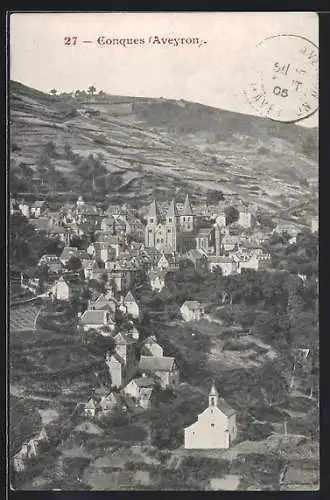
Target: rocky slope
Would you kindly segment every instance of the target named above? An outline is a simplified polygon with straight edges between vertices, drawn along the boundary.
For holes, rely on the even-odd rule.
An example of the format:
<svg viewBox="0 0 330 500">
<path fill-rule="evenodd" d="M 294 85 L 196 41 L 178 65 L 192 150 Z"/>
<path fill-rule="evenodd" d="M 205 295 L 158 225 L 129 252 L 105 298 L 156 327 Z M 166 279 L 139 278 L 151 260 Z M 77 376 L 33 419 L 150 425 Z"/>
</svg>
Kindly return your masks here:
<svg viewBox="0 0 330 500">
<path fill-rule="evenodd" d="M 15 144 L 15 150 L 11 154 L 12 164 L 26 163 L 34 168 L 43 145 L 53 140 L 59 153 L 54 166 L 73 179 L 77 174 L 75 166 L 66 159 L 63 150 L 65 144 L 69 143 L 74 152 L 85 156 L 100 153 L 109 172 L 120 174 L 120 185 L 118 189 L 125 199 L 141 197 L 148 202 L 155 194 L 165 199 L 182 189 L 198 195 L 214 190 L 227 194 L 234 193 L 247 202 L 275 209 L 290 206 L 302 200 L 316 200 L 318 171 L 316 153 L 317 129 L 306 129 L 298 125 L 278 123 L 267 119 L 239 114 L 185 101 L 111 96 L 90 96 L 77 98 L 47 95 L 17 82 L 10 82 L 10 126 L 11 142 Z"/>
</svg>

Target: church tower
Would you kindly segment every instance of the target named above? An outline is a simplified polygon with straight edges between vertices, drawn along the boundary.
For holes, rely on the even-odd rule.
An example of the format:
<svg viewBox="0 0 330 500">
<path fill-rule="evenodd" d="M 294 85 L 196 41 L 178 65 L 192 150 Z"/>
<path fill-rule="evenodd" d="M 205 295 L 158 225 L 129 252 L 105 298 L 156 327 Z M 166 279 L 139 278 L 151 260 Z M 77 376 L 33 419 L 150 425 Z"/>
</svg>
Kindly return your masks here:
<svg viewBox="0 0 330 500">
<path fill-rule="evenodd" d="M 222 238 L 221 229 L 219 225 L 217 223 L 215 226 L 215 255 L 217 256 L 221 256 L 222 254 Z"/>
<path fill-rule="evenodd" d="M 149 210 L 146 217 L 147 219 L 147 224 L 145 230 L 145 246 L 148 247 L 155 247 L 156 245 L 156 233 L 157 225 L 159 214 L 159 212 L 157 204 L 155 200 L 153 200 L 149 208 Z"/>
<path fill-rule="evenodd" d="M 185 198 L 182 214 L 180 216 L 180 220 L 181 230 L 184 232 L 193 232 L 195 228 L 195 217 L 192 210 L 189 198 L 189 197 L 188 193 Z"/>
<path fill-rule="evenodd" d="M 177 219 L 178 215 L 174 199 L 172 200 L 169 206 L 166 216 L 165 228 L 166 234 L 166 247 L 170 250 L 174 252 L 177 250 Z"/>
<path fill-rule="evenodd" d="M 219 395 L 214 383 L 213 382 L 209 395 L 209 407 L 218 406 Z"/>
</svg>

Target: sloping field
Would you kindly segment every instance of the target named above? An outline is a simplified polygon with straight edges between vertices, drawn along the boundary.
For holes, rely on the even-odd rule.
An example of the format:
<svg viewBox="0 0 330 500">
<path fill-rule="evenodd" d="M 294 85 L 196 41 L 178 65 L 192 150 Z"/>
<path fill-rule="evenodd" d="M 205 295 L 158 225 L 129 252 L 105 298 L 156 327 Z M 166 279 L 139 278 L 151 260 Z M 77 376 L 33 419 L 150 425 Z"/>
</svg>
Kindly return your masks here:
<svg viewBox="0 0 330 500">
<path fill-rule="evenodd" d="M 128 97 L 124 99 L 127 113 L 131 107 L 131 113 L 122 117 L 116 116 L 113 105 L 120 96 L 107 96 L 97 105 L 95 97 L 95 108 L 100 108 L 100 116 L 82 116 L 81 112 L 94 106 L 88 102 L 71 99 L 54 98 L 18 83 L 11 81 L 11 137 L 17 148 L 12 153 L 12 160 L 17 163 L 25 162 L 35 168 L 43 146 L 49 141 L 53 141 L 57 151 L 52 163 L 77 183 L 77 168 L 64 155 L 64 144 L 69 143 L 73 151 L 84 156 L 101 153 L 108 172 L 122 172 L 122 198 L 140 198 L 142 192 L 145 202 L 149 201 L 158 187 L 162 185 L 163 197 L 172 197 L 178 188 L 189 189 L 192 195 L 203 195 L 209 190 L 237 193 L 241 198 L 259 205 L 281 207 L 280 195 L 284 195 L 288 202 L 293 204 L 302 198 L 316 195 L 316 186 L 309 187 L 305 180 L 317 178 L 318 170 L 315 155 L 306 155 L 303 145 L 309 139 L 316 144 L 316 130 L 309 131 L 296 125 L 276 123 L 266 119 L 234 113 L 193 103 L 170 100 L 147 99 Z M 276 192 L 269 190 L 269 186 L 276 186 Z M 257 185 L 258 190 L 248 189 Z"/>
<path fill-rule="evenodd" d="M 37 306 L 32 304 L 28 304 L 20 307 L 15 308 L 11 308 L 10 313 L 10 331 L 14 330 L 17 331 L 30 331 L 34 329 L 36 316 L 40 310 L 40 306 Z"/>
</svg>

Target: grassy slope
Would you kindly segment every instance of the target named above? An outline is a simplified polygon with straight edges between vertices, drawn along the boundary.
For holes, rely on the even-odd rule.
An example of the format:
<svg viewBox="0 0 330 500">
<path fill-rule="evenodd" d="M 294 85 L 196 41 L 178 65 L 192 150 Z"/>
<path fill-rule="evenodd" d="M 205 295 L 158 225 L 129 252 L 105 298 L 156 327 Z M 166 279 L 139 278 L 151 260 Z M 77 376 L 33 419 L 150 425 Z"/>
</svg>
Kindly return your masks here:
<svg viewBox="0 0 330 500">
<path fill-rule="evenodd" d="M 18 162 L 23 161 L 33 166 L 36 162 L 42 145 L 53 139 L 60 154 L 67 141 L 74 151 L 86 155 L 90 153 L 102 153 L 109 172 L 123 172 L 121 191 L 123 198 L 134 198 L 142 193 L 145 201 L 158 193 L 165 198 L 174 194 L 177 189 L 188 189 L 193 195 L 211 189 L 237 193 L 246 201 L 275 207 L 283 205 L 283 198 L 289 203 L 317 195 L 314 188 L 300 186 L 301 179 L 313 180 L 317 179 L 317 162 L 302 153 L 301 142 L 309 134 L 317 134 L 316 130 L 308 131 L 296 125 L 276 123 L 270 120 L 225 111 L 194 103 L 175 101 L 127 97 L 120 99 L 132 103 L 132 114 L 117 116 L 110 110 L 92 118 L 79 115 L 71 119 L 66 116 L 71 109 L 93 108 L 93 103 L 87 99 L 83 102 L 72 99 L 64 102 L 18 83 L 11 82 L 11 140 L 20 147 L 20 151 L 12 154 L 12 159 Z M 60 155 L 55 166 L 70 175 L 75 175 L 75 167 Z M 117 100 L 116 96 L 107 96 L 104 108 Z M 94 143 L 97 138 L 102 138 L 102 144 Z"/>
</svg>

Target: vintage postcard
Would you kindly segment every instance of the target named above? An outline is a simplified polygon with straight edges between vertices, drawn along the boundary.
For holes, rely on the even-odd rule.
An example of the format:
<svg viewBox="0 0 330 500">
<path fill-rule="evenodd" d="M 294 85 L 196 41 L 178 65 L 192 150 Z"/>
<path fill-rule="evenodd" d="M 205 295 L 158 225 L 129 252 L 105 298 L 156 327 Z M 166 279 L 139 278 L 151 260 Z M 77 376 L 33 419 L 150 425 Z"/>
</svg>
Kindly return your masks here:
<svg viewBox="0 0 330 500">
<path fill-rule="evenodd" d="M 8 332 L 9 360 L 9 483 L 12 490 L 96 490 L 306 491 L 319 489 L 318 196 L 318 16 L 314 13 L 211 13 L 73 13 L 8 13 L 10 62 L 8 93 L 10 153 L 8 160 L 9 184 L 9 282 L 10 304 Z"/>
</svg>

